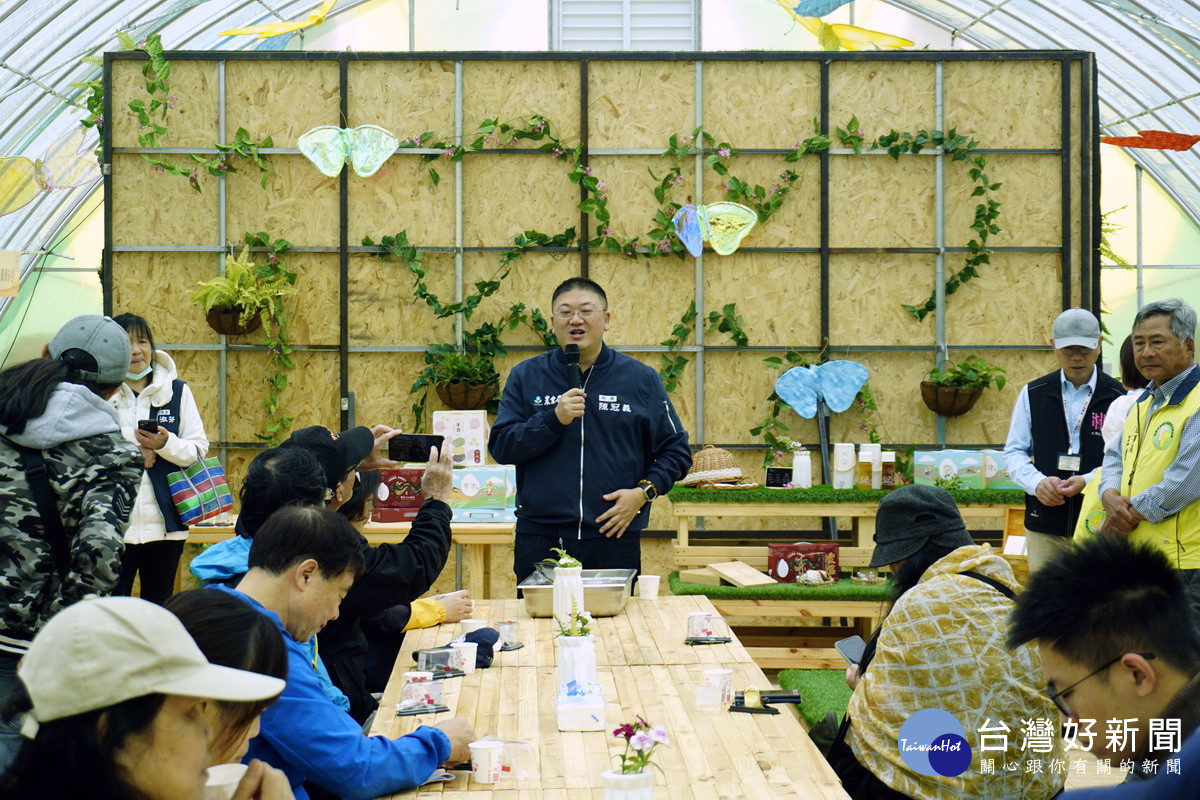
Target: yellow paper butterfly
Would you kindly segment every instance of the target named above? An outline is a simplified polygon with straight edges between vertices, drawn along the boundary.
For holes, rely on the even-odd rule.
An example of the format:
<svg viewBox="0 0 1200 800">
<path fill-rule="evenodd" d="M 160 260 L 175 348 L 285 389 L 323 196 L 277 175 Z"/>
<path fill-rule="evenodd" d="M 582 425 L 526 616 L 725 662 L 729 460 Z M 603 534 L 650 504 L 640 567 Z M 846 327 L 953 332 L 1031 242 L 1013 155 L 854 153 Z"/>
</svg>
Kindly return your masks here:
<svg viewBox="0 0 1200 800">
<path fill-rule="evenodd" d="M 791 17 L 817 37 L 823 50 L 834 51 L 841 49 L 852 51 L 875 50 L 896 50 L 913 46 L 912 41 L 889 34 L 840 23 L 827 23 L 816 17 L 802 16 L 798 14 L 787 4 L 787 0 L 775 0 Z"/>
<path fill-rule="evenodd" d="M 99 178 L 100 170 L 92 152 L 95 143 L 85 144 L 85 132 L 77 126 L 51 144 L 41 159 L 35 161 L 23 156 L 0 158 L 0 216 L 14 212 L 24 207 L 42 193 L 54 189 L 80 186 Z"/>
<path fill-rule="evenodd" d="M 254 35 L 262 39 L 294 32 L 323 23 L 326 17 L 332 10 L 338 0 L 324 0 L 321 6 L 305 18 L 300 20 L 264 24 L 232 29 L 220 32 L 221 36 L 244 35 Z"/>
</svg>

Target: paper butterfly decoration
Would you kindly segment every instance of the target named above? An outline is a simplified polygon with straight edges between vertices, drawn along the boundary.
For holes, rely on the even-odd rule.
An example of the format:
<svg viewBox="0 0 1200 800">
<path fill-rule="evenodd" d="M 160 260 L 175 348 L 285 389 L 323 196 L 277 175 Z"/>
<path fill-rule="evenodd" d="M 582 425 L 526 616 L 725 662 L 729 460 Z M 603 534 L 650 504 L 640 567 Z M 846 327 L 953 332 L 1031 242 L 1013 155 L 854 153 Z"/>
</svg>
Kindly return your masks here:
<svg viewBox="0 0 1200 800">
<path fill-rule="evenodd" d="M 1138 136 L 1118 137 L 1101 137 L 1100 142 L 1117 146 L 1138 148 L 1183 151 L 1187 150 L 1200 141 L 1200 135 L 1193 135 L 1154 130 L 1138 131 Z"/>
<path fill-rule="evenodd" d="M 325 0 L 320 7 L 303 19 L 286 22 L 277 22 L 232 29 L 220 32 L 219 35 L 225 36 L 240 35 L 254 35 L 260 38 L 267 38 L 297 31 L 323 23 L 326 17 L 332 10 L 338 0 Z"/>
<path fill-rule="evenodd" d="M 720 255 L 728 255 L 736 251 L 740 243 L 757 222 L 757 214 L 753 209 L 738 203 L 720 201 L 700 206 L 688 204 L 678 210 L 672 220 L 676 234 L 693 257 L 699 257 L 703 250 L 703 242 L 708 241 L 713 250 Z"/>
<path fill-rule="evenodd" d="M 100 170 L 93 153 L 95 142 L 85 143 L 85 132 L 76 125 L 73 129 L 50 145 L 41 159 L 35 161 L 23 156 L 0 158 L 0 216 L 19 210 L 31 202 L 42 193 L 54 189 L 78 187 L 100 178 Z"/>
<path fill-rule="evenodd" d="M 387 130 L 376 125 L 363 125 L 352 129 L 341 128 L 333 126 L 321 126 L 305 132 L 297 140 L 298 149 L 326 176 L 336 177 L 348 161 L 359 177 L 371 177 L 395 151 L 400 140 Z"/>
<path fill-rule="evenodd" d="M 779 377 L 775 384 L 775 393 L 803 418 L 810 419 L 816 415 L 819 400 L 823 400 L 831 410 L 838 413 L 846 411 L 853 403 L 858 392 L 867 381 L 868 369 L 859 363 L 848 361 L 830 361 L 817 365 L 792 368 Z"/>
<path fill-rule="evenodd" d="M 792 9 L 796 15 L 814 17 L 821 17 L 831 13 L 838 8 L 852 0 L 802 0 Z"/>
<path fill-rule="evenodd" d="M 913 41 L 889 34 L 840 23 L 827 23 L 817 18 L 818 15 L 807 16 L 796 11 L 809 4 L 802 3 L 793 10 L 788 4 L 789 0 L 775 0 L 794 19 L 816 37 L 824 50 L 831 51 L 842 49 L 850 51 L 877 50 L 896 50 L 913 46 Z M 836 3 L 834 8 L 842 4 Z M 825 5 L 834 2 L 830 0 Z"/>
</svg>

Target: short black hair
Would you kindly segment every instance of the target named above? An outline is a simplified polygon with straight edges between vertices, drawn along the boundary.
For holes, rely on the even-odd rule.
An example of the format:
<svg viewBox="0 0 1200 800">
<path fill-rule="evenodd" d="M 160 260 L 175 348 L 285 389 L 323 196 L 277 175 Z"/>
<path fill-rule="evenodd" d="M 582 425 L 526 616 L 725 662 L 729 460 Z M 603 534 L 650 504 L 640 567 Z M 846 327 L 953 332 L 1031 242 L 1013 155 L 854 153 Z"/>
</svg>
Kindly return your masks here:
<svg viewBox="0 0 1200 800">
<path fill-rule="evenodd" d="M 124 313 L 113 317 L 113 320 L 131 335 L 144 337 L 149 344 L 151 351 L 148 365 L 152 370 L 149 375 L 153 376 L 153 372 L 156 350 L 155 340 L 148 322 L 144 317 L 130 313 Z"/>
<path fill-rule="evenodd" d="M 363 570 L 362 547 L 367 543 L 342 515 L 322 507 L 302 506 L 287 506 L 275 512 L 262 526 L 254 537 L 248 556 L 248 569 L 259 568 L 277 576 L 310 558 L 317 562 L 320 574 L 327 580 L 332 580 L 350 571 L 357 578 Z"/>
<path fill-rule="evenodd" d="M 277 448 L 263 452 L 254 458 L 249 467 L 241 489 L 240 498 L 241 507 L 237 525 L 239 532 L 250 538 L 254 538 L 258 530 L 278 510 L 289 505 L 308 505 L 319 506 L 325 503 L 327 490 L 325 474 L 322 465 L 309 450 L 298 448 Z"/>
<path fill-rule="evenodd" d="M 352 523 L 365 522 L 370 517 L 369 500 L 372 504 L 381 482 L 381 470 L 359 471 L 350 498 L 340 507 L 336 511 Z"/>
<path fill-rule="evenodd" d="M 1120 348 L 1120 356 L 1121 382 L 1127 389 L 1143 389 L 1150 384 L 1137 367 L 1132 345 L 1132 337 L 1127 335 Z"/>
<path fill-rule="evenodd" d="M 178 617 L 208 661 L 212 664 L 259 673 L 286 681 L 288 664 L 286 648 L 279 630 L 271 619 L 237 596 L 218 589 L 204 588 L 184 591 L 171 596 L 163 606 Z M 221 713 L 222 729 L 214 731 L 214 744 L 223 749 L 228 748 L 242 736 L 263 711 L 275 702 L 276 696 L 264 700 L 240 702 L 230 701 L 216 701 Z"/>
<path fill-rule="evenodd" d="M 608 305 L 608 302 L 606 294 L 602 287 L 594 281 L 587 278 L 579 277 L 572 277 L 559 284 L 555 289 L 552 295 L 551 306 L 556 302 L 559 296 L 567 292 L 574 291 L 587 291 L 597 294 L 603 302 L 606 309 Z"/>
<path fill-rule="evenodd" d="M 1126 652 L 1150 652 L 1173 668 L 1190 676 L 1200 668 L 1200 639 L 1195 631 L 1186 594 L 1178 573 L 1162 552 L 1144 543 L 1130 543 L 1126 537 L 1100 533 L 1059 554 L 1031 576 L 1024 591 L 1017 595 L 1007 644 L 1012 649 L 1034 640 L 1049 644 L 1066 659 L 1095 670 L 1109 660 Z"/>
</svg>

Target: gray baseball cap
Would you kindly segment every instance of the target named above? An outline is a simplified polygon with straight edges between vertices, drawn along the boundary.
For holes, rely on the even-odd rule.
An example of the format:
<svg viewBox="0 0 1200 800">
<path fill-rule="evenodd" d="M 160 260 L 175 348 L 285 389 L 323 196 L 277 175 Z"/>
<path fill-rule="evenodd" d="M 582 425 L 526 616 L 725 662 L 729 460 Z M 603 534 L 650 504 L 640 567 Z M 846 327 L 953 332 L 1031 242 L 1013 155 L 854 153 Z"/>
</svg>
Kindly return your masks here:
<svg viewBox="0 0 1200 800">
<path fill-rule="evenodd" d="M 1092 350 L 1098 346 L 1101 335 L 1100 323 L 1090 311 L 1082 308 L 1072 308 L 1062 312 L 1056 319 L 1053 328 L 1053 339 L 1055 349 L 1061 349 L 1072 346 L 1082 346 Z"/>
<path fill-rule="evenodd" d="M 120 384 L 129 370 L 131 354 L 129 335 L 123 328 L 109 317 L 98 315 L 81 315 L 67 322 L 53 338 L 49 344 L 50 358 L 59 359 L 64 352 L 75 349 L 83 351 L 92 356 L 98 366 L 95 371 L 76 369 L 75 371 L 85 379 L 104 385 Z"/>
</svg>

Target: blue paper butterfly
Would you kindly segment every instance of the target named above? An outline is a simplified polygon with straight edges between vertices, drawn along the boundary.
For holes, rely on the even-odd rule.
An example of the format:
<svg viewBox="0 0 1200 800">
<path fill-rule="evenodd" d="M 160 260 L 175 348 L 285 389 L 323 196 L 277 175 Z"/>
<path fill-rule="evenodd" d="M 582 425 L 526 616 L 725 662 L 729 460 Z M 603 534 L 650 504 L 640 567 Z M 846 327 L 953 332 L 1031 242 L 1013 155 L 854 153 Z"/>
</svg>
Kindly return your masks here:
<svg viewBox="0 0 1200 800">
<path fill-rule="evenodd" d="M 833 12 L 833 11 L 851 1 L 849 0 L 802 0 L 792 9 L 795 13 L 802 16 L 817 17 L 821 17 Z"/>
<path fill-rule="evenodd" d="M 719 201 L 699 206 L 688 204 L 683 206 L 677 211 L 672 220 L 676 234 L 693 257 L 699 257 L 703 250 L 703 242 L 707 241 L 718 255 L 728 255 L 735 252 L 741 241 L 757 223 L 757 213 L 752 209 L 741 204 L 727 201 Z"/>
<path fill-rule="evenodd" d="M 853 403 L 858 392 L 867 381 L 868 369 L 859 363 L 848 361 L 830 361 L 819 365 L 792 368 L 779 377 L 775 384 L 775 393 L 802 417 L 810 419 L 816 415 L 819 400 L 823 399 L 831 410 L 839 413 L 848 409 Z"/>
</svg>

